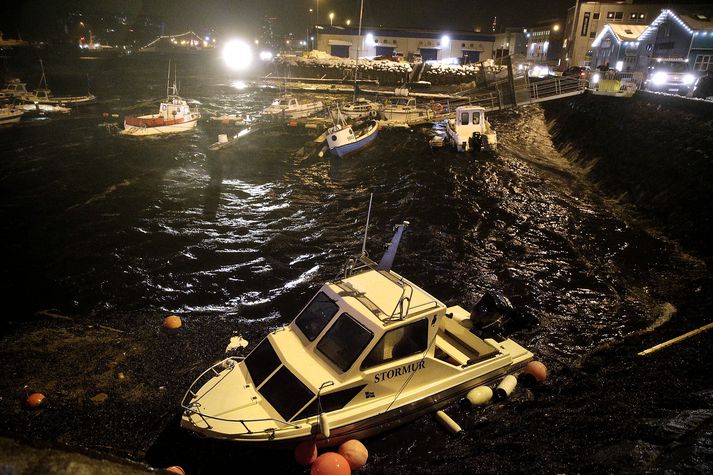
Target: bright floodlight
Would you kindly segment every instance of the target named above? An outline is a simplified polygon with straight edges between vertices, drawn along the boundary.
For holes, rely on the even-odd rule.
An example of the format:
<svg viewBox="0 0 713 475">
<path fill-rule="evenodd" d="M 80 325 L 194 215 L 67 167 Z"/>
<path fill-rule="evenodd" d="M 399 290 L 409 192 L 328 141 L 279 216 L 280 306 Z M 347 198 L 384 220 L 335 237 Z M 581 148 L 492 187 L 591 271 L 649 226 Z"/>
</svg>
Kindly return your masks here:
<svg viewBox="0 0 713 475">
<path fill-rule="evenodd" d="M 260 52 L 259 56 L 262 61 L 269 61 L 273 58 L 273 54 L 269 51 L 265 50 Z"/>
<path fill-rule="evenodd" d="M 224 61 L 229 68 L 238 71 L 247 69 L 250 65 L 252 61 L 252 50 L 246 43 L 240 40 L 231 40 L 225 44 L 222 54 Z"/>
<path fill-rule="evenodd" d="M 445 35 L 444 34 L 441 38 L 441 42 L 442 46 L 446 47 L 449 46 L 450 40 L 449 36 Z"/>
</svg>

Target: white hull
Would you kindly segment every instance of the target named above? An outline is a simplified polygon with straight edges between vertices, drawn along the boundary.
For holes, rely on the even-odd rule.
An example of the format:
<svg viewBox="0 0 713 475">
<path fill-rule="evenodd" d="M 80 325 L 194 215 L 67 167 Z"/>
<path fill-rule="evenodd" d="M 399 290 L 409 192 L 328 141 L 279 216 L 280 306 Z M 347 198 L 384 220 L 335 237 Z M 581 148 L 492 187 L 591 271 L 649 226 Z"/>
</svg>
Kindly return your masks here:
<svg viewBox="0 0 713 475">
<path fill-rule="evenodd" d="M 16 106 L 25 111 L 31 112 L 34 111 L 50 113 L 67 113 L 72 112 L 70 108 L 57 105 L 33 103 L 34 104 L 23 104 Z"/>
<path fill-rule="evenodd" d="M 27 95 L 22 98 L 24 101 L 34 103 L 53 105 L 79 105 L 93 102 L 96 98 L 94 95 L 80 96 L 48 97 L 50 98 Z"/>
<path fill-rule="evenodd" d="M 120 133 L 123 135 L 138 136 L 145 136 L 180 133 L 194 129 L 197 125 L 198 117 L 191 120 L 177 124 L 151 127 L 132 126 L 124 122 L 124 129 Z"/>
<path fill-rule="evenodd" d="M 6 114 L 5 112 L 0 113 L 0 125 L 3 125 L 17 123 L 20 121 L 23 114 L 21 110 L 18 112 Z"/>
<path fill-rule="evenodd" d="M 308 117 L 324 109 L 321 102 L 314 105 L 308 104 L 301 108 L 296 110 L 266 110 L 264 114 L 271 115 L 277 117 L 284 117 L 292 119 Z"/>
</svg>

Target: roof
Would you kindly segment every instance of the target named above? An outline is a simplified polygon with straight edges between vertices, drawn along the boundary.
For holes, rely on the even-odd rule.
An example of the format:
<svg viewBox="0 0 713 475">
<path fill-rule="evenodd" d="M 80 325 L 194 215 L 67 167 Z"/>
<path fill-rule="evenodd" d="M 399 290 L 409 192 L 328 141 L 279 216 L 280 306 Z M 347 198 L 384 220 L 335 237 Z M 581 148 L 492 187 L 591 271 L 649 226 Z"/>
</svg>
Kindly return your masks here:
<svg viewBox="0 0 713 475">
<path fill-rule="evenodd" d="M 447 36 L 452 40 L 459 40 L 489 42 L 495 42 L 495 34 L 487 34 L 470 31 L 434 30 L 407 28 L 384 28 L 363 26 L 361 32 L 363 37 L 370 33 L 376 36 L 411 38 L 441 39 L 443 36 Z M 358 28 L 354 27 L 335 26 L 325 25 L 315 25 L 318 34 L 320 34 L 359 36 L 359 32 Z"/>
<path fill-rule="evenodd" d="M 612 32 L 617 38 L 620 42 L 623 41 L 636 41 L 639 37 L 646 29 L 648 25 L 624 24 L 608 24 Z"/>
</svg>

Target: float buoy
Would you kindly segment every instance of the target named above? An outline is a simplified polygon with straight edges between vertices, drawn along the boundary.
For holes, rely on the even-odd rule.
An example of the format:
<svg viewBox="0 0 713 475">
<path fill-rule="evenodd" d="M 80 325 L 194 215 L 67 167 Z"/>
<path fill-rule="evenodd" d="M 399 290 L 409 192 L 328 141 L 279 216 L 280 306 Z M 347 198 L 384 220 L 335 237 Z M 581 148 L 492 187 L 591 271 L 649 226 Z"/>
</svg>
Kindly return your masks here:
<svg viewBox="0 0 713 475">
<path fill-rule="evenodd" d="M 468 392 L 466 397 L 472 406 L 476 406 L 483 405 L 487 403 L 491 400 L 493 396 L 493 392 L 491 388 L 487 386 L 481 386 L 475 388 Z"/>
<path fill-rule="evenodd" d="M 308 466 L 312 464 L 318 458 L 318 453 L 315 441 L 313 439 L 309 439 L 299 443 L 295 448 L 294 453 L 295 461 L 300 465 L 304 466 Z"/>
<path fill-rule="evenodd" d="M 548 372 L 546 366 L 542 363 L 538 361 L 532 361 L 528 363 L 523 371 L 523 376 L 531 379 L 539 383 L 545 381 L 547 377 Z"/>
<path fill-rule="evenodd" d="M 366 464 L 368 457 L 368 451 L 364 445 L 359 441 L 354 439 L 345 442 L 339 447 L 338 452 L 341 455 L 346 459 L 349 465 L 352 470 L 358 470 Z"/>
<path fill-rule="evenodd" d="M 30 409 L 36 409 L 41 407 L 45 402 L 46 398 L 44 394 L 40 393 L 34 393 L 29 395 L 25 401 L 25 406 Z"/>
<path fill-rule="evenodd" d="M 506 399 L 513 391 L 517 384 L 517 378 L 512 375 L 507 375 L 500 383 L 496 389 L 495 393 L 498 399 Z"/>
<path fill-rule="evenodd" d="M 461 432 L 462 428 L 451 418 L 443 411 L 440 410 L 436 412 L 436 416 L 439 422 L 448 430 L 453 434 L 457 434 Z"/>
<path fill-rule="evenodd" d="M 181 318 L 176 315 L 170 315 L 165 318 L 163 322 L 163 327 L 168 330 L 175 331 L 181 328 L 182 324 Z"/>
<path fill-rule="evenodd" d="M 347 460 L 340 454 L 333 452 L 326 452 L 319 456 L 312 465 L 310 475 L 351 475 L 351 469 Z"/>
<path fill-rule="evenodd" d="M 162 469 L 166 472 L 172 473 L 180 475 L 186 475 L 185 471 L 182 467 L 178 466 L 171 466 L 164 469 Z"/>
</svg>

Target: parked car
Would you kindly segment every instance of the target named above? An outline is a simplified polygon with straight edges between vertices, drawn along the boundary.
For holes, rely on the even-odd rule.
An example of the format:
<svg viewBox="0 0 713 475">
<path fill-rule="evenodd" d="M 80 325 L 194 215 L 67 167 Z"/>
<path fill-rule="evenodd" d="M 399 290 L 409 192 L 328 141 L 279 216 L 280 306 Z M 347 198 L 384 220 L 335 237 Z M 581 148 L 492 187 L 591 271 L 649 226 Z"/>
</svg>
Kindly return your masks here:
<svg viewBox="0 0 713 475">
<path fill-rule="evenodd" d="M 573 66 L 564 71 L 561 76 L 575 76 L 581 78 L 587 77 L 586 76 L 588 71 L 587 67 Z"/>
<path fill-rule="evenodd" d="M 663 61 L 655 62 L 649 69 L 648 76 L 645 82 L 645 89 L 652 91 L 674 93 L 682 95 L 687 95 L 692 89 L 697 79 L 695 74 L 688 67 L 688 63 L 681 61 Z"/>
<path fill-rule="evenodd" d="M 692 95 L 693 97 L 702 98 L 713 98 L 713 70 L 709 70 L 706 75 L 699 78 L 696 83 L 693 90 Z"/>
</svg>

